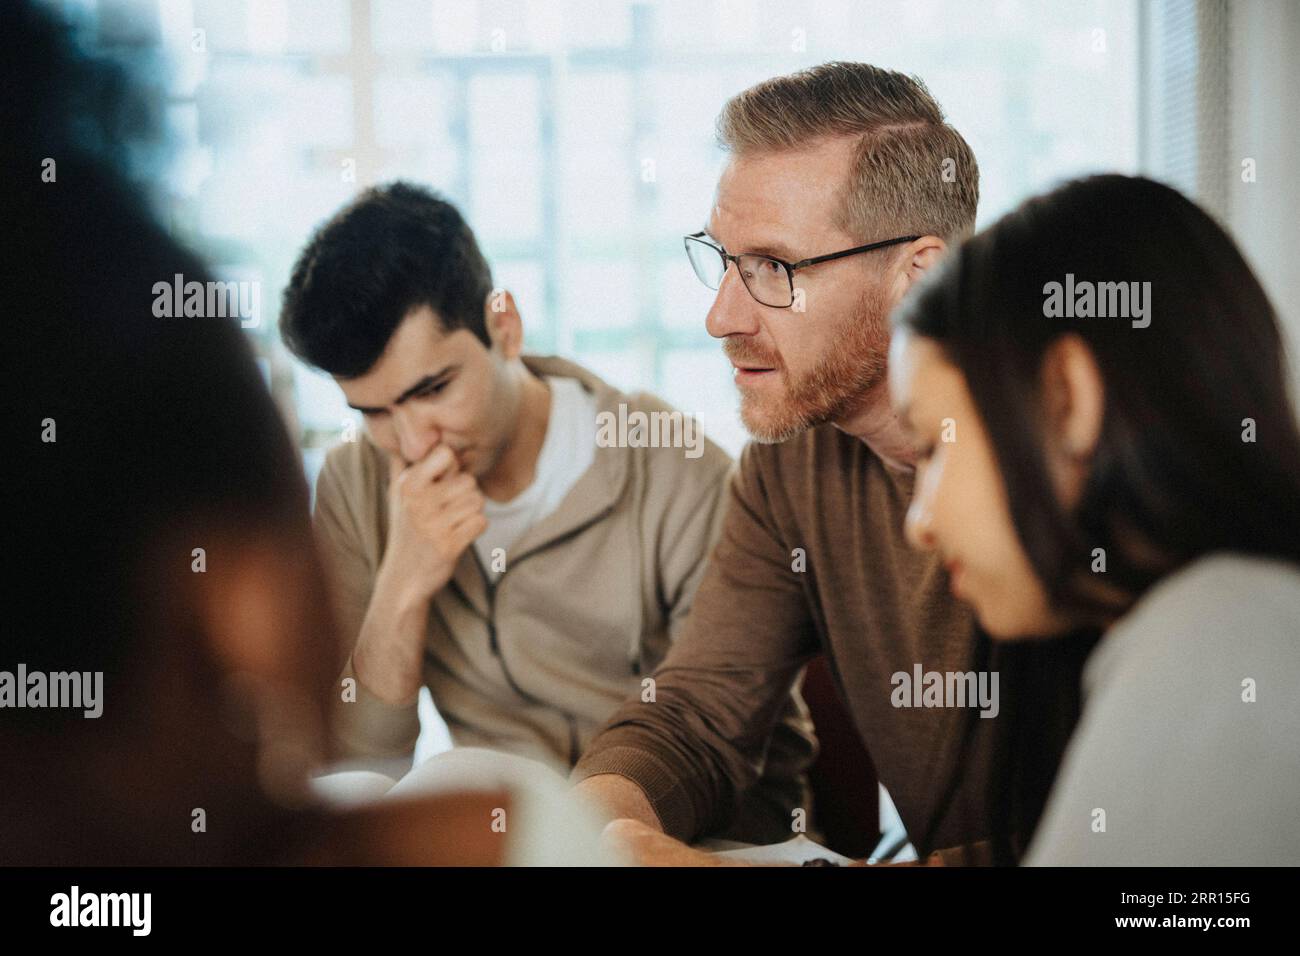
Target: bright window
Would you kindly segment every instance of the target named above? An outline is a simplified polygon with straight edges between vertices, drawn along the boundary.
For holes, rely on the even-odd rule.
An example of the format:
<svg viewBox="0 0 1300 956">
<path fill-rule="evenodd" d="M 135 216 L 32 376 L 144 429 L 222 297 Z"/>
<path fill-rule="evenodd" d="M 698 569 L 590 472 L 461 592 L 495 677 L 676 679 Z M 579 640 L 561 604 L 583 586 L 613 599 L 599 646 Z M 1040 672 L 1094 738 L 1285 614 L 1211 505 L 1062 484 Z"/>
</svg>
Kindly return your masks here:
<svg viewBox="0 0 1300 956">
<path fill-rule="evenodd" d="M 1134 0 L 1090 0 L 1057 4 L 955 0 L 788 2 L 784 0 L 694 0 L 577 2 L 478 0 L 159 0 L 159 41 L 171 67 L 172 115 L 184 143 L 167 185 L 173 222 L 219 268 L 262 280 L 263 320 L 253 334 L 278 398 L 291 414 L 311 473 L 350 415 L 331 383 L 294 362 L 279 343 L 274 318 L 290 267 L 311 229 L 367 184 L 403 176 L 435 187 L 463 209 L 492 263 L 498 285 L 516 292 L 531 349 L 573 357 L 625 389 L 648 388 L 701 419 L 712 436 L 734 453 L 744 443 L 727 365 L 702 325 L 711 296 L 692 276 L 679 240 L 706 218 L 721 155 L 713 141 L 713 120 L 728 96 L 761 79 L 832 59 L 864 60 L 922 77 L 974 149 L 981 167 L 981 225 L 1060 179 L 1089 171 L 1137 169 L 1137 7 Z"/>
</svg>

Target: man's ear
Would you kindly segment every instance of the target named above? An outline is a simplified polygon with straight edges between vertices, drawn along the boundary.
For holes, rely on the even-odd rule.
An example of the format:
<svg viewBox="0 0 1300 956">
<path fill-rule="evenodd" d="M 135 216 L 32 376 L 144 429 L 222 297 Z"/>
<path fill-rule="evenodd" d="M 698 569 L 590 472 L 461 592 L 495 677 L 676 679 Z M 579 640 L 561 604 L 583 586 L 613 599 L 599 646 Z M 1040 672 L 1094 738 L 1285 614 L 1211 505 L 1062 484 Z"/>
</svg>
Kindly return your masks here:
<svg viewBox="0 0 1300 956">
<path fill-rule="evenodd" d="M 1040 391 L 1045 429 L 1047 459 L 1060 500 L 1068 507 L 1073 507 L 1079 496 L 1100 437 L 1104 415 L 1105 394 L 1104 381 L 1091 348 L 1075 333 L 1057 338 L 1046 350 L 1040 372 Z"/>
<path fill-rule="evenodd" d="M 948 249 L 947 243 L 940 237 L 927 235 L 919 238 L 906 246 L 894 284 L 895 304 L 931 269 L 939 262 Z"/>
<path fill-rule="evenodd" d="M 484 302 L 484 315 L 485 325 L 493 348 L 499 351 L 505 359 L 512 360 L 518 357 L 523 347 L 523 337 L 522 320 L 512 295 L 508 290 L 493 289 Z"/>
</svg>

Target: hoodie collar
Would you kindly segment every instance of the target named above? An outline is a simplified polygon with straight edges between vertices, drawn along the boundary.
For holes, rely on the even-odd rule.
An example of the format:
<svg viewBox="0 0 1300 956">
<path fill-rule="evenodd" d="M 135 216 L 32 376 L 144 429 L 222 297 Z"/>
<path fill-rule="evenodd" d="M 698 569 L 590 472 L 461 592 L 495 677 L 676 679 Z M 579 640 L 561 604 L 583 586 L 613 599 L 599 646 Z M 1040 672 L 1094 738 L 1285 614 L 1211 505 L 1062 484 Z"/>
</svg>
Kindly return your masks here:
<svg viewBox="0 0 1300 956">
<path fill-rule="evenodd" d="M 583 473 L 555 510 L 525 532 L 511 550 L 507 567 L 535 552 L 601 518 L 612 511 L 622 496 L 629 479 L 631 459 L 627 448 L 596 446 L 592 465 Z M 572 378 L 595 397 L 597 414 L 607 411 L 617 416 L 619 404 L 628 402 L 628 397 L 580 365 L 559 357 L 524 355 L 521 360 L 534 375 Z M 452 580 L 465 599 L 485 617 L 491 613 L 486 574 L 479 561 L 477 550 L 472 545 L 460 556 Z"/>
</svg>

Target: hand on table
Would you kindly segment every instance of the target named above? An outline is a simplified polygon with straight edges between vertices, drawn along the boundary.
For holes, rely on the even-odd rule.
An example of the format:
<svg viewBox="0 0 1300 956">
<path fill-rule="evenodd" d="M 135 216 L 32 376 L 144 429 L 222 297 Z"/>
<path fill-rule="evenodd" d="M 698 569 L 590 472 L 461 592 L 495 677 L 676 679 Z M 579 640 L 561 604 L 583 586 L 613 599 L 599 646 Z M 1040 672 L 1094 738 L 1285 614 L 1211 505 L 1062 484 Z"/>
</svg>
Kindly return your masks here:
<svg viewBox="0 0 1300 956">
<path fill-rule="evenodd" d="M 727 861 L 705 851 L 698 850 L 639 821 L 628 818 L 618 818 L 606 825 L 602 835 L 602 841 L 609 849 L 638 865 L 645 866 L 713 866 L 738 865 L 739 861 Z"/>
</svg>

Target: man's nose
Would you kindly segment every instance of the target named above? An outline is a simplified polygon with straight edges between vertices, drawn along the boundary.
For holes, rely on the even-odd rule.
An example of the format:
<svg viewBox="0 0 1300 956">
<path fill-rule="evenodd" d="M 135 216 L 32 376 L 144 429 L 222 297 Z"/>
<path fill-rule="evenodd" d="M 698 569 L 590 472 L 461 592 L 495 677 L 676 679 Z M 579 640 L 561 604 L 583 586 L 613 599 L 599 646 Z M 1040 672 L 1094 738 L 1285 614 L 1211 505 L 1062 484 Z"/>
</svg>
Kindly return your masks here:
<svg viewBox="0 0 1300 956">
<path fill-rule="evenodd" d="M 401 456 L 408 464 L 420 460 L 436 445 L 440 438 L 439 430 L 421 421 L 409 412 L 399 407 L 393 412 L 392 420 Z"/>
<path fill-rule="evenodd" d="M 757 311 L 759 306 L 746 289 L 737 269 L 729 262 L 706 319 L 706 328 L 710 335 L 716 338 L 723 338 L 735 334 L 757 335 L 759 328 Z"/>
</svg>

